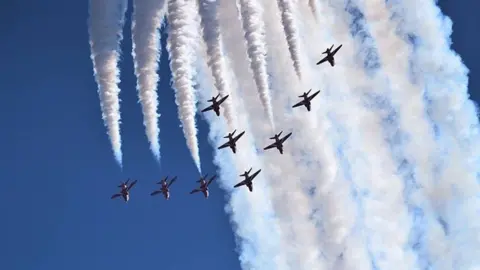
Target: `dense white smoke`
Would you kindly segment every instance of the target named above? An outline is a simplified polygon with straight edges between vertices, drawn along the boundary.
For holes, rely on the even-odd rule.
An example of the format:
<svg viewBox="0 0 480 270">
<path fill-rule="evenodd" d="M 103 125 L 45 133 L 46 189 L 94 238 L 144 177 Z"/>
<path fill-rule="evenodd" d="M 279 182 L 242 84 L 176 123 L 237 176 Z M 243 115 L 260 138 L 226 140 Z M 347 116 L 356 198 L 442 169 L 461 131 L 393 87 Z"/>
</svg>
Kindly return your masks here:
<svg viewBox="0 0 480 270">
<path fill-rule="evenodd" d="M 200 164 L 200 160 L 197 136 L 197 130 L 195 122 L 196 104 L 192 78 L 195 74 L 195 69 L 194 64 L 196 48 L 195 42 L 200 41 L 196 39 L 198 29 L 195 23 L 196 12 L 194 3 L 187 3 L 190 1 L 178 0 L 168 0 L 168 11 L 167 18 L 169 25 L 169 29 L 167 41 L 167 49 L 169 53 L 170 63 L 170 67 L 172 71 L 173 85 L 175 92 L 176 102 L 178 106 L 179 116 L 188 147 L 199 172 L 201 171 Z"/>
<path fill-rule="evenodd" d="M 144 118 L 144 124 L 146 129 L 146 133 L 150 146 L 152 152 L 157 160 L 160 161 L 160 151 L 158 117 L 158 103 L 157 86 L 159 79 L 158 71 L 159 61 L 161 56 L 160 29 L 165 16 L 166 9 L 164 0 L 134 0 L 134 11 L 132 21 L 132 53 L 135 69 L 135 74 L 137 77 L 137 88 Z"/>
<path fill-rule="evenodd" d="M 122 31 L 124 26 L 125 14 L 127 7 L 127 0 L 114 0 L 96 1 L 90 0 L 89 9 L 89 31 L 91 54 L 91 58 L 93 62 L 95 79 L 98 85 L 98 90 L 102 112 L 102 117 L 105 123 L 112 146 L 115 157 L 119 165 L 122 166 L 122 158 L 120 128 L 120 105 L 119 94 L 120 90 L 118 86 L 120 73 L 117 65 L 120 55 L 120 49 L 119 45 L 123 37 Z"/>
<path fill-rule="evenodd" d="M 388 6 L 394 21 L 399 24 L 397 35 L 412 46 L 410 61 L 412 82 L 424 91 L 424 95 L 428 117 L 432 123 L 439 150 L 434 160 L 434 178 L 431 185 L 425 187 L 425 194 L 430 200 L 430 208 L 428 213 L 434 221 L 430 223 L 429 231 L 432 236 L 423 240 L 428 243 L 423 248 L 424 254 L 429 260 L 425 262 L 434 266 L 456 269 L 471 269 L 479 266 L 480 240 L 478 236 L 480 229 L 480 220 L 478 216 L 480 209 L 480 186 L 478 177 L 479 167 L 480 149 L 478 113 L 475 106 L 468 96 L 468 71 L 457 54 L 450 49 L 451 41 L 452 21 L 443 15 L 433 1 L 408 1 L 389 1 Z M 422 10 L 421 15 L 409 11 L 414 9 Z M 444 240 L 440 242 L 430 240 L 434 238 Z"/>
<path fill-rule="evenodd" d="M 226 1 L 202 0 L 195 2 L 173 0 L 168 2 L 168 39 L 167 44 L 180 118 L 191 154 L 200 172 L 195 122 L 196 96 L 204 107 L 209 105 L 206 100 L 218 92 L 223 96 L 229 94 L 222 117 L 209 113 L 203 115 L 210 125 L 209 140 L 214 148 L 224 142 L 223 136 L 233 129 L 247 132 L 237 143 L 237 152 L 234 156 L 229 149 L 215 150 L 214 162 L 219 171 L 219 184 L 228 196 L 227 210 L 235 233 L 242 269 L 293 269 L 297 270 L 360 269 L 474 269 L 480 265 L 480 239 L 478 164 L 480 160 L 479 127 L 474 104 L 467 97 L 467 71 L 460 59 L 450 48 L 451 23 L 430 0 L 352 0 L 342 1 L 288 0 Z M 149 50 L 149 81 L 158 80 L 153 71 L 157 69 L 157 46 L 155 35 L 162 15 L 151 8 L 143 21 L 148 27 L 135 29 L 142 41 L 136 41 L 135 51 L 143 40 Z M 113 81 L 117 80 L 116 59 L 118 25 L 123 23 L 119 12 L 106 15 L 114 30 L 96 35 L 98 41 L 106 34 L 113 50 L 108 52 Z M 232 188 L 243 179 L 237 176 L 250 168 L 263 170 L 254 181 L 252 193 L 244 187 Z M 283 156 L 275 149 L 261 150 L 273 141 L 268 139 L 281 131 L 294 134 L 285 143 Z M 331 44 L 344 45 L 335 56 L 336 66 L 315 64 Z M 303 107 L 291 109 L 301 99 L 297 96 L 309 90 L 322 92 L 313 99 L 310 113 Z M 260 116 L 267 110 L 268 122 Z M 203 43 L 198 32 L 203 32 Z"/>
</svg>

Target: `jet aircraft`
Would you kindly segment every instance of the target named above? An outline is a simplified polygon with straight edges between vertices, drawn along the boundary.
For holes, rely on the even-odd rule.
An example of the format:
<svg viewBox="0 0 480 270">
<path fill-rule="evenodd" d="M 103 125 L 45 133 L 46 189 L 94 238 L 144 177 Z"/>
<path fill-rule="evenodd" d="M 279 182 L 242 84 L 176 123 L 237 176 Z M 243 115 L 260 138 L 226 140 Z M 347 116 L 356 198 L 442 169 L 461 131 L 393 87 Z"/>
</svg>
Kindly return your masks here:
<svg viewBox="0 0 480 270">
<path fill-rule="evenodd" d="M 245 171 L 245 172 L 239 176 L 246 178 L 244 180 L 234 185 L 234 189 L 235 188 L 245 185 L 246 185 L 251 193 L 253 190 L 253 179 L 261 172 L 261 168 L 252 175 L 250 177 L 249 174 L 251 172 L 252 168 L 250 168 L 249 171 Z"/>
<path fill-rule="evenodd" d="M 161 184 L 161 186 L 160 190 L 157 190 L 151 193 L 150 195 L 152 196 L 156 195 L 162 192 L 166 200 L 169 200 L 170 195 L 169 188 L 172 184 L 177 178 L 176 176 L 171 179 L 167 184 L 168 176 L 159 182 L 157 182 L 157 184 Z"/>
<path fill-rule="evenodd" d="M 275 142 L 271 144 L 264 148 L 264 150 L 267 150 L 275 147 L 279 150 L 280 154 L 283 154 L 283 144 L 292 134 L 292 132 L 286 135 L 282 138 L 281 139 L 279 138 L 283 131 L 282 131 L 279 133 L 274 135 L 274 137 L 269 138 L 275 140 Z"/>
<path fill-rule="evenodd" d="M 311 92 L 311 88 L 309 91 L 299 96 L 301 98 L 303 98 L 303 100 L 292 106 L 293 108 L 298 107 L 304 105 L 307 109 L 309 112 L 311 109 L 311 101 L 314 97 L 320 93 L 320 90 L 316 92 L 309 97 L 308 98 L 308 94 Z"/>
<path fill-rule="evenodd" d="M 332 67 L 335 65 L 334 55 L 337 53 L 342 46 L 342 44 L 334 50 L 332 52 L 332 50 L 334 46 L 333 44 L 330 48 L 328 48 L 321 54 L 327 54 L 325 57 L 318 62 L 317 61 L 316 65 L 319 65 L 327 61 L 329 62 Z"/>
<path fill-rule="evenodd" d="M 230 96 L 228 95 L 224 96 L 226 97 L 222 97 L 218 102 L 217 100 L 220 95 L 219 93 L 216 97 L 212 97 L 212 99 L 208 100 L 208 102 L 212 102 L 212 105 L 211 105 L 200 112 L 205 112 L 207 111 L 214 110 L 217 116 L 220 116 L 220 104 L 221 104 Z"/>
<path fill-rule="evenodd" d="M 211 183 L 216 177 L 216 175 L 212 176 L 208 182 L 207 183 L 207 178 L 208 174 L 204 175 L 206 176 L 199 178 L 201 179 L 195 182 L 200 183 L 200 187 L 195 189 L 190 192 L 190 194 L 193 194 L 201 191 L 204 195 L 205 199 L 209 197 L 209 191 L 208 187 Z"/>
<path fill-rule="evenodd" d="M 236 131 L 235 129 L 232 133 L 228 133 L 228 135 L 223 138 L 227 138 L 228 140 L 227 142 L 218 147 L 218 149 L 222 149 L 228 147 L 230 147 L 234 154 L 235 152 L 236 154 L 236 143 L 240 137 L 244 135 L 245 133 L 245 131 L 242 132 L 235 137 L 232 136 L 234 135 Z"/>
<path fill-rule="evenodd" d="M 128 184 L 130 180 L 129 178 L 126 182 L 123 182 L 117 187 L 121 188 L 121 189 L 120 193 L 115 194 L 110 198 L 113 199 L 122 196 L 125 202 L 128 202 L 129 200 L 129 192 L 132 187 L 137 183 L 137 180 L 136 180 L 129 185 Z"/>
</svg>

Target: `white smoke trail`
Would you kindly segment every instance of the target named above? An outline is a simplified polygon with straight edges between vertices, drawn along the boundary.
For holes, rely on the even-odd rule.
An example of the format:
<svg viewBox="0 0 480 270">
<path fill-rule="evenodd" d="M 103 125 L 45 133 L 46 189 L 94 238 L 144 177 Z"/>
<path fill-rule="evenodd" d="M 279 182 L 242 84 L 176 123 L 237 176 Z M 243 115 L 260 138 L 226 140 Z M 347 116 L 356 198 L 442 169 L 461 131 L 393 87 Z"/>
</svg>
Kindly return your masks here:
<svg viewBox="0 0 480 270">
<path fill-rule="evenodd" d="M 196 14 L 195 5 L 184 0 L 168 0 L 167 9 L 168 7 L 167 19 L 169 24 L 169 28 L 167 42 L 167 51 L 169 52 L 170 64 L 175 92 L 176 103 L 178 106 L 179 116 L 188 147 L 199 172 L 201 171 L 200 160 L 195 119 L 196 106 L 194 89 L 192 86 L 192 80 L 195 75 L 194 60 L 195 62 L 195 42 L 200 41 L 196 39 L 198 30 L 195 26 L 195 16 Z"/>
<path fill-rule="evenodd" d="M 454 269 L 468 269 L 479 265 L 480 240 L 478 236 L 480 229 L 480 220 L 477 215 L 480 210 L 478 174 L 478 167 L 480 154 L 479 125 L 475 105 L 468 99 L 468 71 L 461 61 L 460 57 L 450 49 L 450 39 L 452 23 L 450 19 L 443 16 L 433 1 L 411 1 L 389 1 L 389 8 L 400 25 L 397 34 L 402 38 L 412 43 L 414 49 L 411 60 L 413 78 L 415 83 L 426 89 L 427 110 L 433 122 L 438 142 L 442 144 L 445 154 L 437 158 L 436 179 L 435 185 L 428 193 L 432 202 L 438 221 L 436 230 L 438 235 L 446 237 L 451 242 L 449 246 L 444 245 L 429 251 L 431 256 L 435 258 L 443 258 L 434 265 Z M 419 13 L 407 12 L 415 9 L 422 10 L 421 17 Z"/>
<path fill-rule="evenodd" d="M 160 116 L 157 112 L 158 103 L 157 86 L 159 79 L 157 72 L 161 55 L 160 30 L 166 11 L 164 0 L 134 0 L 134 10 L 132 22 L 132 54 L 134 62 L 135 74 L 137 77 L 137 88 L 144 118 L 144 123 L 146 130 L 146 134 L 149 141 L 151 150 L 157 160 L 160 161 L 160 152 L 158 118 Z"/>
<path fill-rule="evenodd" d="M 200 14 L 202 21 L 203 34 L 207 49 L 207 63 L 212 73 L 215 83 L 216 88 L 222 97 L 228 95 L 228 91 L 231 87 L 226 77 L 227 73 L 222 41 L 218 21 L 217 8 L 218 4 L 216 0 L 200 0 Z M 236 97 L 231 94 L 221 105 L 225 108 L 225 117 L 231 130 L 235 127 L 236 119 L 236 114 L 233 108 L 232 101 Z"/>
<path fill-rule="evenodd" d="M 298 77 L 302 78 L 300 59 L 299 53 L 300 50 L 298 40 L 298 32 L 294 17 L 295 9 L 295 5 L 293 5 L 292 0 L 276 0 L 281 13 L 281 19 L 291 58 L 292 58 L 293 64 Z"/>
<path fill-rule="evenodd" d="M 239 0 L 239 4 L 241 13 L 241 18 L 245 37 L 247 45 L 247 54 L 250 62 L 250 66 L 260 98 L 261 103 L 266 113 L 272 127 L 274 127 L 273 113 L 272 109 L 270 91 L 268 81 L 266 55 L 267 57 L 267 49 L 265 43 L 265 26 L 262 17 L 263 11 L 262 7 L 257 0 Z"/>
<path fill-rule="evenodd" d="M 118 86 L 119 80 L 120 72 L 117 66 L 120 54 L 119 44 L 123 38 L 123 29 L 127 4 L 127 0 L 112 0 L 98 1 L 90 0 L 89 5 L 89 40 L 91 51 L 91 58 L 93 62 L 94 73 L 95 79 L 98 85 L 98 91 L 101 104 L 102 117 L 107 128 L 115 157 L 119 165 L 122 167 L 122 158 L 120 128 L 120 104 L 119 94 L 120 90 Z"/>
<path fill-rule="evenodd" d="M 225 209 L 229 214 L 236 238 L 242 269 L 276 269 L 287 270 L 285 256 L 282 252 L 281 233 L 278 227 L 275 215 L 272 209 L 269 190 L 264 179 L 264 169 L 261 161 L 257 155 L 250 136 L 249 123 L 242 102 L 238 101 L 234 110 L 240 112 L 237 123 L 246 133 L 237 143 L 238 152 L 233 156 L 229 150 L 215 150 L 213 163 L 219 167 L 219 185 L 229 196 L 229 201 Z M 214 148 L 224 141 L 223 137 L 228 128 L 222 124 L 222 119 L 210 114 L 204 114 L 209 124 L 209 140 Z M 199 95 L 200 103 L 206 106 L 205 101 L 210 96 L 213 85 L 212 80 L 207 72 L 208 68 L 203 61 L 200 61 L 197 79 L 199 83 Z M 262 172 L 254 179 L 254 192 L 248 192 L 244 186 L 234 190 L 233 185 L 242 180 L 240 174 L 251 167 L 255 170 L 261 168 Z M 227 71 L 226 75 L 228 80 L 229 75 Z M 209 59 L 205 55 L 203 59 Z"/>
<path fill-rule="evenodd" d="M 308 2 L 309 7 L 313 16 L 314 16 L 315 20 L 318 20 L 318 13 L 317 0 L 307 0 Z"/>
</svg>

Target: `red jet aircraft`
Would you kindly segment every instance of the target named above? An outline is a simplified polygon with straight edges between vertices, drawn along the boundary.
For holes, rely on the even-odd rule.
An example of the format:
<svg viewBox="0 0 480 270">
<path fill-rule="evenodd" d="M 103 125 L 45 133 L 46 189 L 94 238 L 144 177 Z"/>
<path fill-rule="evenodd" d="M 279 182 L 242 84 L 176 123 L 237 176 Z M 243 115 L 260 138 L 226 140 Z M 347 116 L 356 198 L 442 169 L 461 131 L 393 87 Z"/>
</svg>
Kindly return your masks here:
<svg viewBox="0 0 480 270">
<path fill-rule="evenodd" d="M 150 195 L 152 196 L 156 195 L 162 192 L 166 200 L 169 200 L 170 194 L 169 189 L 172 184 L 177 178 L 176 176 L 172 178 L 168 184 L 167 185 L 168 176 L 159 182 L 157 182 L 157 184 L 161 184 L 161 186 L 160 190 L 157 190 L 151 193 Z"/>
<path fill-rule="evenodd" d="M 206 179 L 208 175 L 207 173 L 205 176 L 200 178 L 201 179 L 195 182 L 200 183 L 200 187 L 191 191 L 190 194 L 193 194 L 201 191 L 204 195 L 205 199 L 209 197 L 209 191 L 208 187 L 211 183 L 216 177 L 216 175 L 212 176 L 208 182 L 207 181 Z"/>
<path fill-rule="evenodd" d="M 129 192 L 132 187 L 137 183 L 137 179 L 128 186 L 130 180 L 129 178 L 126 182 L 122 182 L 118 187 L 122 189 L 121 190 L 120 193 L 115 194 L 110 198 L 113 199 L 122 196 L 125 202 L 128 202 L 129 200 Z"/>
</svg>

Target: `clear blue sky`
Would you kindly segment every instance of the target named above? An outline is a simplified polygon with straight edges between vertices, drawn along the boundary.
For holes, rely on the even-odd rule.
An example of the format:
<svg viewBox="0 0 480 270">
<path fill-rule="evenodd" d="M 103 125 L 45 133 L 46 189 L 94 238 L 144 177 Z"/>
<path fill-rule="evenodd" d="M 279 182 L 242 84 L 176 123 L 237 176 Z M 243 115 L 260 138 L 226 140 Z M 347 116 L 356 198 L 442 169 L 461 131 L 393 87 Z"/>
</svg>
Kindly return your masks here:
<svg viewBox="0 0 480 270">
<path fill-rule="evenodd" d="M 234 270 L 239 268 L 233 235 L 224 211 L 224 195 L 217 185 L 213 184 L 210 200 L 204 200 L 200 194 L 188 195 L 198 175 L 186 147 L 179 124 L 172 90 L 169 86 L 170 80 L 166 54 L 162 56 L 161 81 L 159 86 L 161 139 L 163 160 L 161 172 L 150 153 L 144 131 L 140 106 L 137 98 L 131 53 L 130 30 L 127 26 L 123 46 L 121 98 L 124 169 L 123 174 L 115 162 L 102 120 L 89 52 L 87 29 L 88 1 L 72 1 L 54 0 L 46 1 L 18 0 L 0 4 L 1 61 L 0 68 L 0 150 L 2 187 L 0 191 L 1 232 L 0 261 L 4 270 L 151 269 L 203 269 Z M 454 21 L 454 48 L 460 52 L 471 72 L 469 89 L 478 89 L 480 85 L 477 74 L 480 70 L 477 31 L 480 20 L 473 6 L 480 4 L 472 0 L 463 7 L 453 1 L 440 1 Z M 159 197 L 153 198 L 148 195 L 157 186 L 153 183 L 165 174 L 178 175 L 179 179 L 172 187 L 172 198 L 168 202 Z M 140 179 L 137 185 L 132 191 L 132 200 L 127 204 L 110 199 L 120 181 L 128 176 Z M 215 169 L 210 161 L 212 151 L 206 139 L 207 126 L 200 121 L 200 147 L 204 172 L 211 172 Z"/>
</svg>

